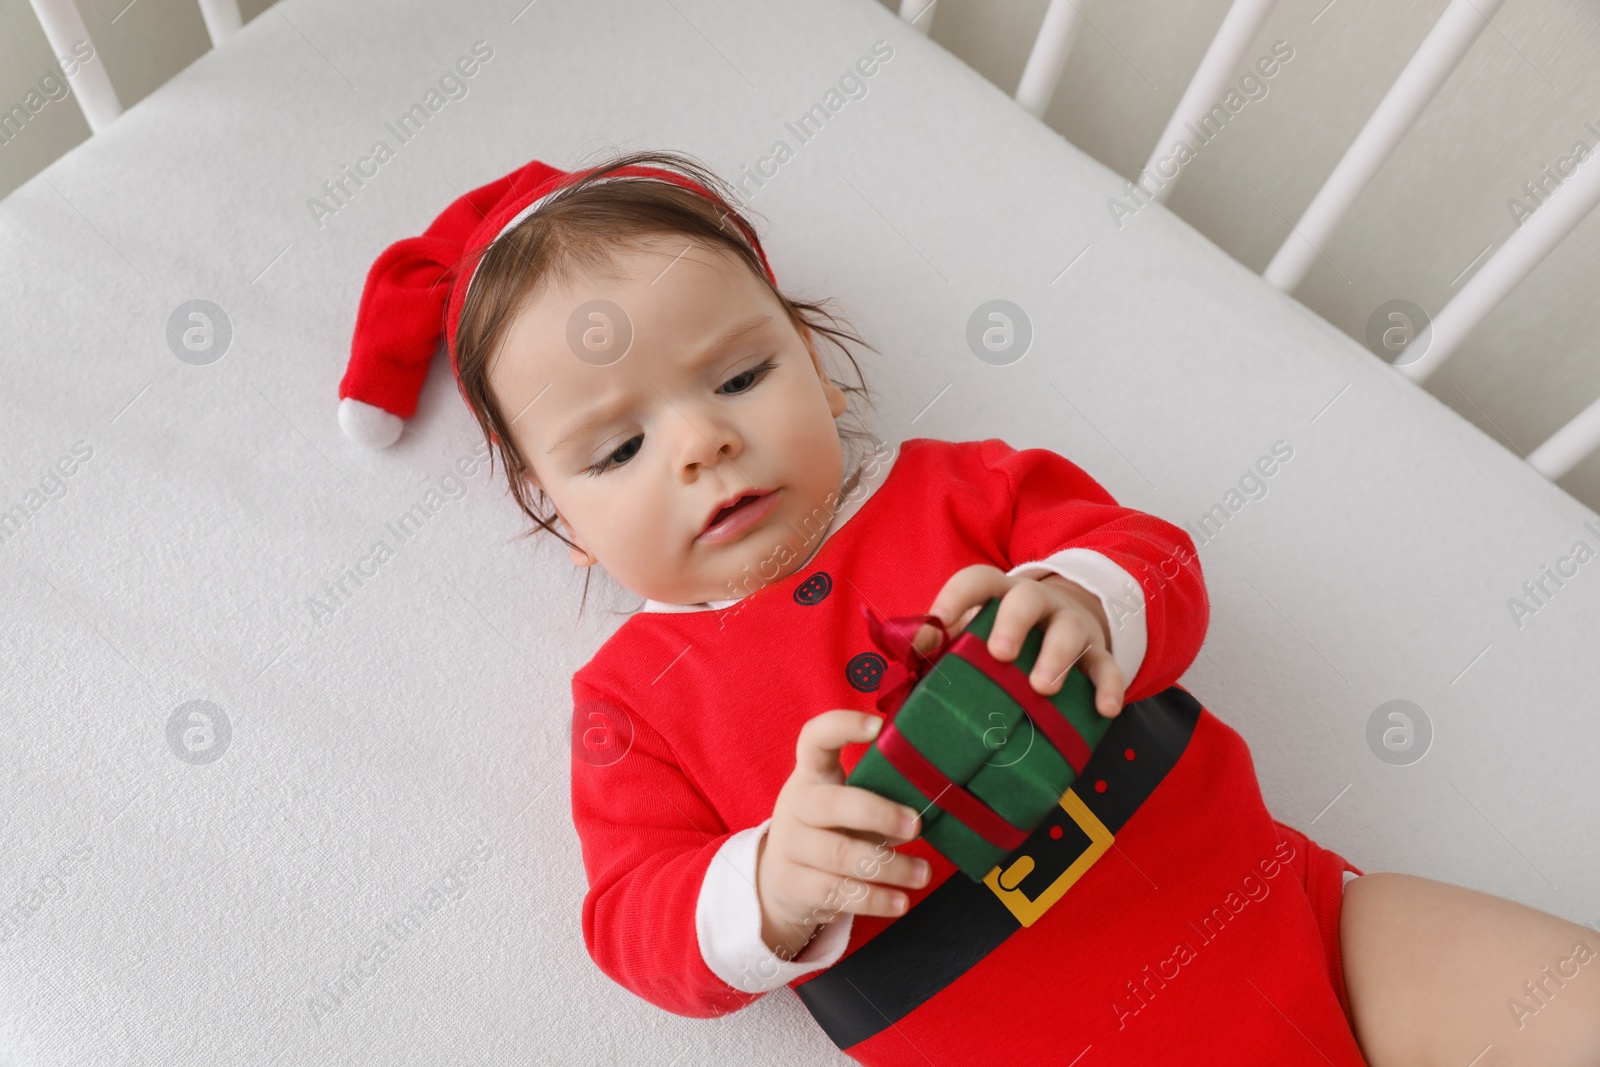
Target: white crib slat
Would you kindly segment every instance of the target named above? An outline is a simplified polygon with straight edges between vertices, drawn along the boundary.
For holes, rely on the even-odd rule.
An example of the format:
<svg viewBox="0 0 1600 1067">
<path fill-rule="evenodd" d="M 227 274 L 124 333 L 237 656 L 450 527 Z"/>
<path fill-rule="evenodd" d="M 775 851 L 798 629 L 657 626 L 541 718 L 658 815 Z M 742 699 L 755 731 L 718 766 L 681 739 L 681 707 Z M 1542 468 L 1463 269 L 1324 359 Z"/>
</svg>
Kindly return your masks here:
<svg viewBox="0 0 1600 1067">
<path fill-rule="evenodd" d="M 1571 471 L 1580 461 L 1600 447 L 1600 399 L 1597 399 L 1531 453 L 1527 458 L 1533 466 L 1552 480 L 1558 479 Z"/>
<path fill-rule="evenodd" d="M 1074 39 L 1082 23 L 1082 13 L 1075 0 L 1051 0 L 1018 85 L 1015 98 L 1024 108 L 1037 117 L 1042 117 L 1057 87 Z"/>
<path fill-rule="evenodd" d="M 72 0 L 31 0 L 35 14 L 55 55 L 60 58 L 74 56 L 74 47 L 82 42 L 89 42 L 94 49 L 93 59 L 79 64 L 70 81 L 72 92 L 92 132 L 98 134 L 122 114 L 122 107 L 110 80 L 98 46 L 94 46 L 81 15 Z"/>
<path fill-rule="evenodd" d="M 1190 141 L 1184 134 L 1186 124 L 1197 120 L 1218 103 L 1235 76 L 1249 46 L 1274 5 L 1275 0 L 1234 0 L 1178 105 L 1158 139 L 1145 168 L 1153 177 L 1156 188 L 1152 198 L 1163 203 L 1168 197 L 1181 170 L 1169 176 L 1156 169 L 1157 162 L 1170 154 L 1174 143 L 1179 140 Z"/>
<path fill-rule="evenodd" d="M 213 47 L 219 47 L 242 28 L 242 17 L 237 0 L 199 0 L 200 11 Z"/>
<path fill-rule="evenodd" d="M 1600 158 L 1590 153 L 1573 172 L 1462 287 L 1460 291 L 1417 336 L 1407 348 L 1422 353 L 1412 361 L 1396 364 L 1396 368 L 1416 382 L 1425 381 L 1457 348 L 1474 327 L 1578 225 L 1600 201 Z"/>
<path fill-rule="evenodd" d="M 1280 247 L 1262 277 L 1285 292 L 1296 289 L 1339 222 L 1485 28 L 1504 0 L 1452 0 Z"/>
<path fill-rule="evenodd" d="M 934 16 L 933 9 L 938 0 L 901 0 L 899 14 L 902 19 L 910 24 L 918 31 L 927 36 L 930 32 L 931 24 Z"/>
</svg>

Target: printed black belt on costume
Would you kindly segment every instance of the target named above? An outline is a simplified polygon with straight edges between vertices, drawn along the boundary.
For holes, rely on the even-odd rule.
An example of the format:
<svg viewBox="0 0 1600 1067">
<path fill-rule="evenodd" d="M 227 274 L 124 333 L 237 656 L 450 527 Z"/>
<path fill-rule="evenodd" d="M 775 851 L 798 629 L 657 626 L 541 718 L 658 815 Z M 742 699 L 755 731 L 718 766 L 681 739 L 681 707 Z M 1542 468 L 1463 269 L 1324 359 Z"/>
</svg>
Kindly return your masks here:
<svg viewBox="0 0 1600 1067">
<path fill-rule="evenodd" d="M 1187 691 L 1176 685 L 1122 709 L 1063 800 L 1025 842 L 978 883 L 956 870 L 909 911 L 836 964 L 794 989 L 836 1046 L 844 1051 L 892 1025 L 950 984 L 1010 936 L 1042 915 L 1111 845 L 1112 837 L 1163 779 L 1184 752 L 1202 707 Z"/>
</svg>

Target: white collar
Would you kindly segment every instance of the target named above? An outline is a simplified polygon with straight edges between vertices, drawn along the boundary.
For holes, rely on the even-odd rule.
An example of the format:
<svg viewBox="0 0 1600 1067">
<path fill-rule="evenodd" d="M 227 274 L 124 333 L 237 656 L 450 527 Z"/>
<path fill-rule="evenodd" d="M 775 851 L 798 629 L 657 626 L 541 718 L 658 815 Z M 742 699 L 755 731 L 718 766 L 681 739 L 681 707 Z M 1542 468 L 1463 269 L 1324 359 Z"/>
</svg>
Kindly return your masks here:
<svg viewBox="0 0 1600 1067">
<path fill-rule="evenodd" d="M 879 460 L 869 468 L 865 460 L 854 468 L 854 474 L 843 481 L 838 498 L 840 505 L 823 534 L 797 570 L 806 566 L 832 534 L 839 530 L 882 485 L 899 456 L 900 444 L 883 445 L 868 458 Z M 694 604 L 679 604 L 659 601 L 647 598 L 641 612 L 675 613 L 721 609 L 736 603 L 742 596 L 724 600 L 715 600 Z M 861 476 L 854 487 L 846 489 L 855 475 Z M 889 448 L 891 452 L 886 461 L 882 459 L 883 448 Z"/>
</svg>

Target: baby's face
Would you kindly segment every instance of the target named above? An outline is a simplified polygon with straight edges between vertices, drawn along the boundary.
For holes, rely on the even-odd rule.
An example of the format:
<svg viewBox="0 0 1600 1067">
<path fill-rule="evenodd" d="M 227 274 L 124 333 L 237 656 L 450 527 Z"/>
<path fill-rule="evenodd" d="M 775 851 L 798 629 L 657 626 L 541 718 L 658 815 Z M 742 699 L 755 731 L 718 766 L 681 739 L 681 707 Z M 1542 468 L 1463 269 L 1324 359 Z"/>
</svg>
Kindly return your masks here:
<svg viewBox="0 0 1600 1067">
<path fill-rule="evenodd" d="M 641 251 L 619 251 L 620 278 L 580 277 L 567 286 L 551 287 L 516 315 L 489 370 L 489 383 L 536 484 L 551 498 L 580 567 L 599 563 L 630 591 L 656 600 L 683 605 L 740 596 L 756 584 L 777 580 L 802 565 L 837 507 L 843 457 L 835 420 L 847 407 L 844 393 L 828 380 L 811 341 L 797 330 L 772 292 L 731 254 L 674 237 L 654 239 Z M 623 336 L 624 325 L 586 314 L 574 325 L 574 311 L 593 300 L 608 300 L 624 312 L 633 340 L 620 360 L 606 342 Z M 708 519 L 732 497 L 768 490 L 771 497 L 742 505 L 729 526 L 707 530 Z"/>
</svg>

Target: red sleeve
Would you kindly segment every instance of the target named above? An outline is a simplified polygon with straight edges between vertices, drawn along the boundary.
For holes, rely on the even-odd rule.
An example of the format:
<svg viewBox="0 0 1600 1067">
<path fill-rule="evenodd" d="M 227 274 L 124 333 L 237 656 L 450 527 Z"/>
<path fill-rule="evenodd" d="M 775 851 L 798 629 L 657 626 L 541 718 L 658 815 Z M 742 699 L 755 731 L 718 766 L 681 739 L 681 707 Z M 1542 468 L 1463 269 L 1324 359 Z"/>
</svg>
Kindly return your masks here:
<svg viewBox="0 0 1600 1067">
<path fill-rule="evenodd" d="M 980 442 L 980 454 L 986 467 L 1004 477 L 1010 493 L 1009 529 L 1003 538 L 1009 566 L 1045 558 L 1065 548 L 1080 546 L 1103 554 L 1139 581 L 1144 597 L 1147 646 L 1138 675 L 1129 681 L 1124 703 L 1134 703 L 1172 686 L 1191 663 L 1201 647 L 1209 620 L 1209 605 L 1197 552 L 1189 535 L 1180 528 L 1153 515 L 1122 507 L 1089 475 L 1066 458 L 1044 448 L 1014 449 L 998 438 Z"/>
<path fill-rule="evenodd" d="M 696 907 L 702 881 L 716 852 L 731 835 L 711 806 L 684 774 L 664 738 L 625 704 L 587 686 L 575 675 L 571 763 L 571 807 L 589 887 L 582 906 L 582 932 L 590 956 L 605 974 L 643 999 L 677 1015 L 706 1018 L 729 1014 L 760 998 L 728 985 L 707 967 L 698 945 Z"/>
</svg>

